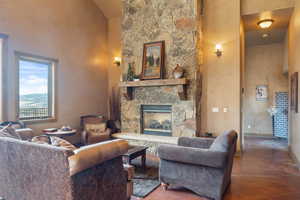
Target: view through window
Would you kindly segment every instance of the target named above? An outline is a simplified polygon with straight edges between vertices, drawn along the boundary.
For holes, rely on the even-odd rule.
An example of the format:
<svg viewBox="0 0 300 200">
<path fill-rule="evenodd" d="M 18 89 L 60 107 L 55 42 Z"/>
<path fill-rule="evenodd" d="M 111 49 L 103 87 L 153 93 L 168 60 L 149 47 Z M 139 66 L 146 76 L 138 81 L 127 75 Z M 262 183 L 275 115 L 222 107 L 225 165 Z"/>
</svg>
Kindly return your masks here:
<svg viewBox="0 0 300 200">
<path fill-rule="evenodd" d="M 2 87 L 3 79 L 3 74 L 2 76 L 3 68 L 2 66 L 3 62 L 2 56 L 3 54 L 3 40 L 4 39 L 0 38 L 0 121 L 3 121 L 3 85 Z"/>
<path fill-rule="evenodd" d="M 54 63 L 50 61 L 32 57 L 18 56 L 19 76 L 19 87 L 18 118 L 22 120 L 40 120 L 44 119 L 53 118 L 53 81 L 52 82 L 53 75 L 53 71 Z"/>
</svg>

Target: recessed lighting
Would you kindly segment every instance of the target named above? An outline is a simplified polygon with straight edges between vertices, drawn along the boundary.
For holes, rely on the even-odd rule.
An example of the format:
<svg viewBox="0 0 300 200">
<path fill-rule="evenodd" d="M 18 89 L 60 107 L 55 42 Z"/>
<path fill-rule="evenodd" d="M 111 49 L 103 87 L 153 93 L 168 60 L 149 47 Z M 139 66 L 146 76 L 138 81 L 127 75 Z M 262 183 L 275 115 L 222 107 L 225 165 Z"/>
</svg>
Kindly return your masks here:
<svg viewBox="0 0 300 200">
<path fill-rule="evenodd" d="M 260 28 L 264 29 L 268 28 L 273 24 L 274 20 L 270 19 L 264 19 L 266 20 L 262 20 L 257 23 L 258 25 L 259 27 L 260 25 Z"/>
<path fill-rule="evenodd" d="M 263 37 L 264 39 L 269 37 L 271 35 L 267 33 L 265 33 L 262 35 L 262 39 Z"/>
</svg>

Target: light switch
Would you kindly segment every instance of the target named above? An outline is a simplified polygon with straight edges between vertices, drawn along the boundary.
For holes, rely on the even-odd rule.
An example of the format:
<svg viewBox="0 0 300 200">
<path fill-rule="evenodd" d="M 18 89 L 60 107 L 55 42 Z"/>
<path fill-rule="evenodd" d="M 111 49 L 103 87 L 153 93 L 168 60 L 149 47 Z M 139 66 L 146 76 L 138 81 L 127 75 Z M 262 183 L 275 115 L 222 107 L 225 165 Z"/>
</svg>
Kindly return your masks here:
<svg viewBox="0 0 300 200">
<path fill-rule="evenodd" d="M 212 110 L 212 112 L 216 113 L 219 112 L 219 108 L 217 107 L 213 107 Z"/>
<path fill-rule="evenodd" d="M 227 113 L 228 112 L 228 108 L 226 107 L 224 107 L 223 110 L 224 113 Z"/>
</svg>

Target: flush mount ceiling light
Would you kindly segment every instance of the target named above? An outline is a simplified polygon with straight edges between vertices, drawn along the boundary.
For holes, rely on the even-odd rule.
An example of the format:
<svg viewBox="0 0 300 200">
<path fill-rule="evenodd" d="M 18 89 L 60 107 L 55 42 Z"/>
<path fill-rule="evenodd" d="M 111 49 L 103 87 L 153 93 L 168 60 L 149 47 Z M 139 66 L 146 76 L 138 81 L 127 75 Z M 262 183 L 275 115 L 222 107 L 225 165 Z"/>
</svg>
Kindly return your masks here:
<svg viewBox="0 0 300 200">
<path fill-rule="evenodd" d="M 270 19 L 264 19 L 266 20 L 262 20 L 257 23 L 257 24 L 260 28 L 264 29 L 268 28 L 273 24 L 274 20 Z"/>
<path fill-rule="evenodd" d="M 262 34 L 262 38 L 264 39 L 269 37 L 271 35 L 267 33 L 263 33 L 265 34 Z"/>
</svg>

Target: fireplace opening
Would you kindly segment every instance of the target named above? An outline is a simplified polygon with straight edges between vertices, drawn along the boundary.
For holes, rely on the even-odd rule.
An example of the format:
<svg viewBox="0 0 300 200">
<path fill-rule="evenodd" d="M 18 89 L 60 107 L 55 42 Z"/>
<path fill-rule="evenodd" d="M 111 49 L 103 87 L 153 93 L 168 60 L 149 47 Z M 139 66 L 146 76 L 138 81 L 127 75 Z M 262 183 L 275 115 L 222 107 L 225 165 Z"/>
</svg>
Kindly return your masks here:
<svg viewBox="0 0 300 200">
<path fill-rule="evenodd" d="M 168 105 L 142 105 L 141 108 L 141 128 L 142 128 L 141 132 L 144 134 L 152 135 L 167 136 L 172 136 L 172 106 Z"/>
</svg>

